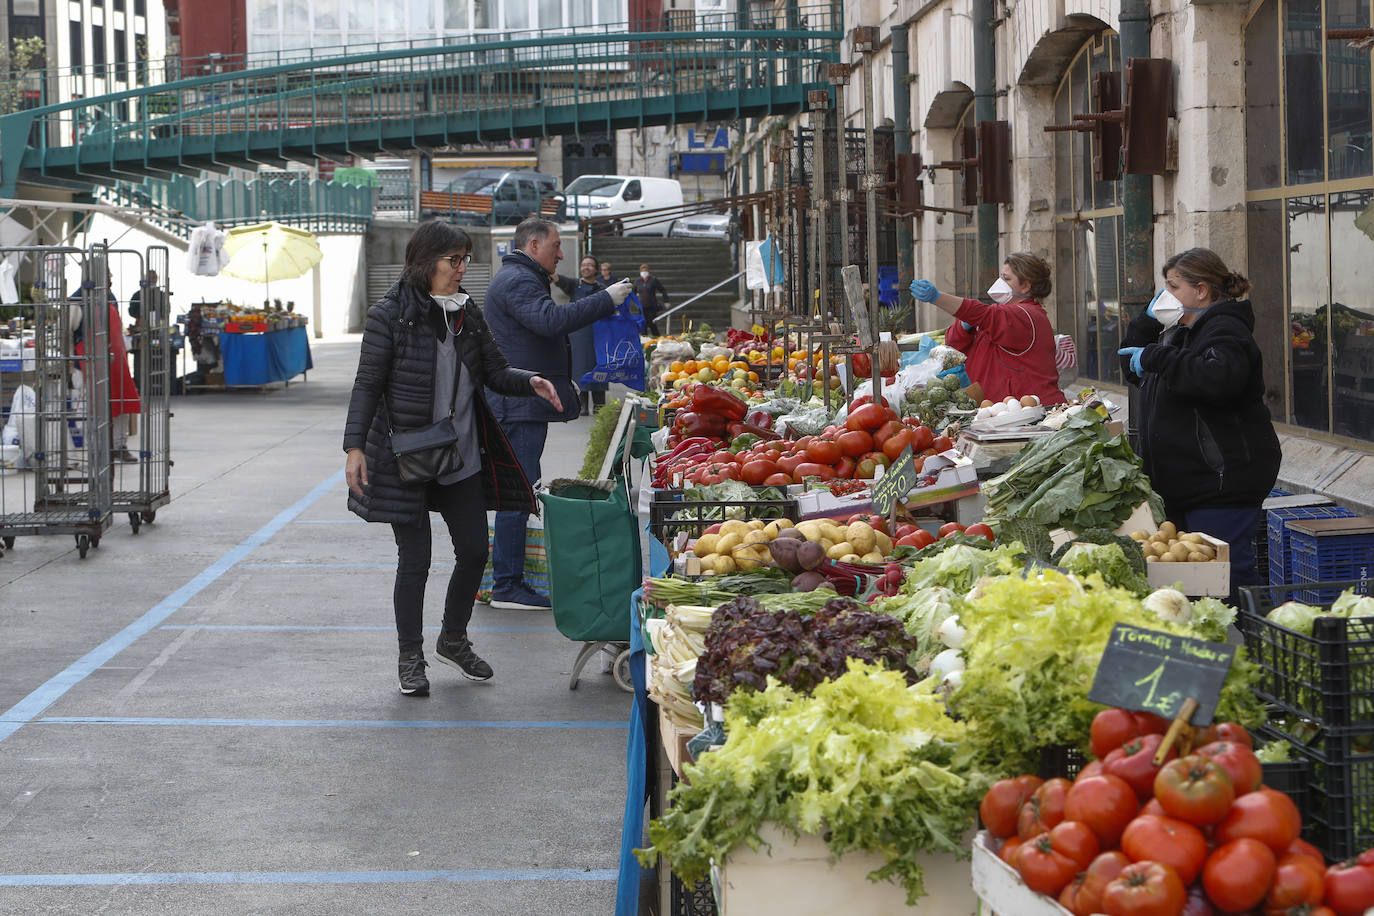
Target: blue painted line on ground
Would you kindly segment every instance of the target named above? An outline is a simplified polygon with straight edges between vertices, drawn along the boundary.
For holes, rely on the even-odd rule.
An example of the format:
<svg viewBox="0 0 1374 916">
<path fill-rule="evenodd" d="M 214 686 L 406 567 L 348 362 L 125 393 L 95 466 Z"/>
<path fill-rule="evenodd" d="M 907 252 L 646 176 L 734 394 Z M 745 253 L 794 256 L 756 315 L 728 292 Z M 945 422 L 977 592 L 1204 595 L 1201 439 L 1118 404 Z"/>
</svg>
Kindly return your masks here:
<svg viewBox="0 0 1374 916">
<path fill-rule="evenodd" d="M 245 568 L 311 569 L 343 569 L 347 568 L 386 569 L 395 570 L 396 562 L 384 563 L 318 563 L 296 562 L 264 562 L 262 563 L 245 563 L 240 565 Z M 429 568 L 434 569 L 450 569 L 454 567 L 455 563 L 435 563 Z"/>
<path fill-rule="evenodd" d="M 347 519 L 305 519 L 297 520 L 297 524 L 368 524 L 363 518 L 349 518 Z"/>
<path fill-rule="evenodd" d="M 186 630 L 190 629 L 203 630 L 253 631 L 394 631 L 395 626 L 349 625 L 175 625 L 165 624 L 159 629 L 168 630 Z M 552 627 L 545 626 L 495 626 L 491 627 L 469 626 L 468 632 L 554 631 Z M 427 631 L 439 631 L 442 627 L 436 626 L 423 627 Z"/>
<path fill-rule="evenodd" d="M 344 476 L 341 469 L 313 488 L 308 494 L 280 513 L 146 613 L 60 672 L 0 715 L 0 743 L 33 720 L 75 686 L 139 638 L 156 627 L 325 495 L 335 490 Z"/>
<path fill-rule="evenodd" d="M 628 723 L 621 721 L 569 721 L 435 720 L 292 720 L 228 718 L 127 717 L 109 716 L 53 716 L 38 718 L 34 724 L 75 725 L 230 727 L 297 728 L 438 728 L 442 729 L 465 728 L 531 729 L 627 729 Z"/>
<path fill-rule="evenodd" d="M 617 880 L 618 870 L 565 868 L 561 869 L 472 869 L 450 870 L 243 872 L 123 873 L 0 875 L 0 887 L 57 887 L 147 885 L 213 885 L 328 884 L 455 883 L 528 882 L 604 882 Z"/>
</svg>

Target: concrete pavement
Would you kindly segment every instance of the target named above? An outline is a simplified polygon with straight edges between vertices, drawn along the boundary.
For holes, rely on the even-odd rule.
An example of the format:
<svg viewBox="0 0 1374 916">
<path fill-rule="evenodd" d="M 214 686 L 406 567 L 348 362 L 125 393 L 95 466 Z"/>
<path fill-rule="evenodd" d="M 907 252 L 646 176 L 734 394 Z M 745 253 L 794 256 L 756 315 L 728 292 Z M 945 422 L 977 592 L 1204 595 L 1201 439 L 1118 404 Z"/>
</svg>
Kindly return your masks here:
<svg viewBox="0 0 1374 916">
<path fill-rule="evenodd" d="M 472 640 L 497 671 L 491 682 L 471 683 L 447 666 L 430 665 L 431 698 L 404 698 L 396 689 L 396 645 L 390 605 L 395 550 L 388 526 L 364 524 L 346 511 L 340 440 L 359 339 L 314 341 L 315 370 L 286 389 L 203 394 L 173 399 L 171 503 L 135 536 L 123 518 L 82 561 L 71 537 L 22 537 L 0 562 L 0 914 L 390 914 L 433 913 L 564 916 L 612 911 L 624 790 L 624 751 L 630 698 L 590 664 L 577 691 L 566 689 L 576 646 L 555 631 L 551 614 L 475 608 Z M 551 428 L 544 477 L 572 476 L 580 466 L 589 420 Z M 438 520 L 425 624 L 431 650 L 451 558 Z"/>
</svg>

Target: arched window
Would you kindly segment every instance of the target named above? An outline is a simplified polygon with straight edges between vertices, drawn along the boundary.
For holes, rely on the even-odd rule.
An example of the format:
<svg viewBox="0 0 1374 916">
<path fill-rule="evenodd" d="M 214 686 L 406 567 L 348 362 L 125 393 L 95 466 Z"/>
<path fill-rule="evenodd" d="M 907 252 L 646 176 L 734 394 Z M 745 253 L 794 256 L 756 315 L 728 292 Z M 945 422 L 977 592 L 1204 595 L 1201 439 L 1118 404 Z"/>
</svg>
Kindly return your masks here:
<svg viewBox="0 0 1374 916">
<path fill-rule="evenodd" d="M 1055 282 L 1057 309 L 1054 326 L 1063 333 L 1072 333 L 1077 345 L 1081 377 L 1118 383 L 1122 381 L 1116 350 L 1128 319 L 1121 311 L 1120 292 L 1122 285 L 1120 252 L 1122 212 L 1119 181 L 1101 182 L 1094 179 L 1091 135 L 1078 132 L 1055 133 Z M 1091 82 L 1094 74 L 1121 70 L 1119 39 L 1114 32 L 1104 31 L 1090 38 L 1070 63 L 1055 95 L 1055 124 L 1070 124 L 1073 115 L 1091 112 Z"/>
<path fill-rule="evenodd" d="M 976 288 L 977 278 L 977 207 L 964 207 L 959 196 L 960 180 L 955 172 L 955 201 L 952 205 L 955 209 L 968 210 L 971 215 L 967 216 L 957 213 L 953 215 L 955 294 L 961 296 L 979 297 L 983 291 Z M 974 124 L 974 104 L 971 100 L 965 108 L 955 128 L 949 158 L 955 161 L 964 155 L 961 139 L 964 129 Z"/>
<path fill-rule="evenodd" d="M 1344 39 L 1326 40 L 1328 30 L 1370 28 L 1370 0 L 1263 0 L 1246 23 L 1247 236 L 1256 332 L 1264 354 L 1266 395 L 1274 419 L 1310 429 L 1368 441 L 1374 440 L 1374 172 L 1370 53 Z"/>
</svg>

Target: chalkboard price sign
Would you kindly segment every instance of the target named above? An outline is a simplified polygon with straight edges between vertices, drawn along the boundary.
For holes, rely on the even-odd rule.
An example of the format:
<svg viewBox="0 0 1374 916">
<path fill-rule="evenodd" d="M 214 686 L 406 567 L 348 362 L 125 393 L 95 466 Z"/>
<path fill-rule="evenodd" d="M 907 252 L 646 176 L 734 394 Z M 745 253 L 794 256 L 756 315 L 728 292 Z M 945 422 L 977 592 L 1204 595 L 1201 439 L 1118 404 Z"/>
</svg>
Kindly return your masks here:
<svg viewBox="0 0 1374 916">
<path fill-rule="evenodd" d="M 885 516 L 890 514 L 895 503 L 906 496 L 915 485 L 919 477 L 915 468 L 912 448 L 908 445 L 897 459 L 885 471 L 882 477 L 872 488 L 872 500 L 876 514 Z"/>
<path fill-rule="evenodd" d="M 1092 701 L 1132 710 L 1148 711 L 1166 718 L 1177 716 L 1186 698 L 1197 700 L 1198 707 L 1188 724 L 1205 727 L 1213 719 L 1221 688 L 1234 658 L 1236 646 L 1179 636 L 1161 631 L 1140 628 L 1119 623 L 1112 630 L 1088 697 Z"/>
</svg>

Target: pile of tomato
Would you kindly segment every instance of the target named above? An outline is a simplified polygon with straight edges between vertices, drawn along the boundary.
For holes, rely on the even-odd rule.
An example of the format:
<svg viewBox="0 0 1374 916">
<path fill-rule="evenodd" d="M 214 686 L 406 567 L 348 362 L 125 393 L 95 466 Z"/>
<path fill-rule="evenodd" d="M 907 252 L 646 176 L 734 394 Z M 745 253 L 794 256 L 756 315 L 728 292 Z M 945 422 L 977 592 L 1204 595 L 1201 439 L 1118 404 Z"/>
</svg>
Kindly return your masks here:
<svg viewBox="0 0 1374 916">
<path fill-rule="evenodd" d="M 1002 841 L 998 855 L 1017 870 L 1030 890 L 1054 897 L 1075 916 L 1209 916 L 1213 914 L 1257 914 L 1261 916 L 1358 916 L 1374 905 L 1374 850 L 1352 861 L 1327 867 L 1320 850 L 1299 838 L 1301 818 L 1291 798 L 1262 785 L 1262 768 L 1245 729 L 1229 722 L 1215 725 L 1201 733 L 1197 748 L 1181 758 L 1172 746 L 1162 766 L 1153 764 L 1169 722 L 1151 714 L 1109 708 L 1095 717 L 1090 734 L 1094 759 L 1073 780 L 1024 776 L 996 782 L 982 800 L 979 813 L 987 830 Z"/>
</svg>

